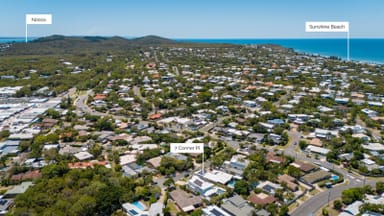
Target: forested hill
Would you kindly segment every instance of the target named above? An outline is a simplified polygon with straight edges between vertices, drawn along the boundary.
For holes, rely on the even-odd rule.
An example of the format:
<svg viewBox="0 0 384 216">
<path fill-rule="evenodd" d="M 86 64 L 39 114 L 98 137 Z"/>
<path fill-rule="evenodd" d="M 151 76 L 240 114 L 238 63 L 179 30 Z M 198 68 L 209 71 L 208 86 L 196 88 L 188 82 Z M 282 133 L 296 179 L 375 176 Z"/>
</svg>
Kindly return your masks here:
<svg viewBox="0 0 384 216">
<path fill-rule="evenodd" d="M 106 52 L 123 51 L 140 46 L 153 45 L 169 45 L 177 43 L 171 40 L 155 36 L 149 36 L 132 39 L 127 39 L 120 37 L 111 37 L 89 36 L 80 37 L 70 36 L 54 35 L 47 37 L 39 38 L 33 41 L 26 43 L 16 43 L 11 46 L 10 49 L 6 50 L 3 54 L 10 55 L 44 55 L 67 54 L 93 53 L 98 52 L 102 53 Z"/>
<path fill-rule="evenodd" d="M 225 47 L 234 46 L 236 45 L 214 44 L 216 45 L 208 44 L 194 43 L 178 42 L 173 40 L 151 35 L 132 39 L 128 39 L 116 36 L 112 37 L 88 36 L 72 36 L 52 35 L 54 36 L 43 37 L 27 43 L 14 43 L 10 48 L 0 52 L 0 55 L 46 55 L 69 54 L 83 54 L 117 52 L 122 52 L 140 47 L 149 46 L 171 46 L 194 47 Z"/>
</svg>

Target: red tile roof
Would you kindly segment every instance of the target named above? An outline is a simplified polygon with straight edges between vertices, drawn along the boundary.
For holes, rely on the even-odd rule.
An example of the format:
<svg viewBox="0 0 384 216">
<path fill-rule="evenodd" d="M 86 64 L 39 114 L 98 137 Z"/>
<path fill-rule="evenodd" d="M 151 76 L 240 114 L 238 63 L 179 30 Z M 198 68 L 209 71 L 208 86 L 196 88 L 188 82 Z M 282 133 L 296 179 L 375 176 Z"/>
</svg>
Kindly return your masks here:
<svg viewBox="0 0 384 216">
<path fill-rule="evenodd" d="M 159 113 L 155 113 L 157 114 L 153 114 L 149 116 L 149 119 L 153 120 L 161 118 L 162 115 Z"/>
<path fill-rule="evenodd" d="M 42 175 L 40 171 L 39 170 L 35 170 L 33 171 L 29 171 L 27 172 L 14 175 L 12 175 L 11 180 L 15 181 L 22 180 L 30 180 L 40 178 Z"/>
<path fill-rule="evenodd" d="M 104 94 L 96 94 L 93 99 L 96 100 L 104 100 L 106 97 L 106 95 Z"/>
<path fill-rule="evenodd" d="M 267 157 L 266 155 L 266 160 L 269 162 L 271 162 L 279 164 L 284 163 L 286 161 L 285 158 L 278 156 L 277 156 L 273 153 L 272 152 L 268 152 Z"/>
<path fill-rule="evenodd" d="M 248 198 L 249 201 L 257 205 L 264 205 L 275 202 L 276 200 L 276 198 L 270 195 L 268 195 L 264 193 L 260 193 L 258 194 L 252 193 Z"/>
<path fill-rule="evenodd" d="M 108 162 L 106 161 L 96 161 L 94 162 L 81 162 L 69 163 L 68 166 L 70 169 L 85 169 L 89 167 L 92 168 L 95 166 L 93 165 L 99 165 L 104 166 L 108 164 Z"/>
<path fill-rule="evenodd" d="M 309 144 L 312 145 L 320 147 L 324 146 L 323 145 L 321 140 L 317 138 L 315 138 L 311 140 Z"/>
</svg>

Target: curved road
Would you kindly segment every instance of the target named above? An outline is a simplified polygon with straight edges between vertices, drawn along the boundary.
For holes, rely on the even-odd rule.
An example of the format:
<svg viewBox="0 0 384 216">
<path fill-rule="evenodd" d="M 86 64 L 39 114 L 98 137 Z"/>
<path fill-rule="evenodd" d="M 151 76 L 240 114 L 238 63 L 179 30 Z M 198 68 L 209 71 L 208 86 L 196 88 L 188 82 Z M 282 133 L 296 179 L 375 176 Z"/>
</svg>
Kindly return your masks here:
<svg viewBox="0 0 384 216">
<path fill-rule="evenodd" d="M 133 89 L 133 91 L 134 95 L 138 97 L 140 101 L 144 102 L 142 103 L 147 103 L 151 104 L 152 110 L 154 113 L 156 110 L 156 108 L 154 104 L 149 102 L 148 100 L 141 95 L 140 88 L 138 86 L 134 86 Z"/>
<path fill-rule="evenodd" d="M 292 157 L 296 159 L 316 164 L 320 164 L 327 169 L 331 169 L 343 175 L 347 182 L 334 187 L 319 193 L 307 200 L 302 204 L 297 207 L 290 215 L 295 216 L 307 216 L 312 215 L 319 210 L 324 206 L 328 204 L 328 201 L 331 201 L 341 197 L 342 191 L 349 188 L 356 187 L 362 187 L 364 184 L 364 180 L 366 185 L 368 184 L 375 187 L 376 180 L 365 181 L 364 177 L 356 174 L 350 173 L 343 169 L 331 163 L 318 160 L 317 159 L 309 158 L 305 155 L 301 153 L 296 152 L 294 143 L 298 143 L 302 133 L 291 131 L 287 134 L 291 137 L 291 142 L 289 146 L 284 150 L 284 154 Z"/>
<path fill-rule="evenodd" d="M 81 95 L 74 101 L 76 109 L 78 109 L 83 112 L 86 113 L 96 116 L 112 116 L 112 117 L 120 120 L 125 119 L 127 118 L 123 116 L 114 115 L 100 112 L 99 112 L 92 109 L 86 104 L 86 102 L 89 96 L 93 95 L 93 91 L 92 90 L 88 90 L 86 93 L 86 94 Z"/>
<path fill-rule="evenodd" d="M 356 187 L 360 187 L 364 185 L 364 180 L 366 185 L 375 186 L 376 180 L 370 180 L 365 181 L 364 177 L 362 176 L 347 172 L 346 170 L 339 167 L 331 163 L 318 160 L 317 159 L 309 158 L 304 154 L 296 152 L 294 143 L 298 143 L 301 137 L 301 133 L 294 131 L 289 131 L 288 134 L 291 140 L 289 146 L 283 150 L 283 153 L 296 159 L 317 164 L 321 164 L 325 168 L 334 170 L 344 176 L 344 178 L 347 182 L 334 187 L 328 190 L 319 193 L 307 200 L 302 204 L 298 206 L 295 210 L 290 213 L 290 215 L 295 216 L 307 216 L 312 215 L 319 210 L 329 202 L 340 197 L 341 197 L 342 191 L 349 188 Z M 75 104 L 78 109 L 83 112 L 98 116 L 108 116 L 109 114 L 98 112 L 92 109 L 87 106 L 86 101 L 89 95 L 93 95 L 93 90 L 88 90 L 85 94 L 81 95 L 75 100 Z M 133 89 L 135 93 L 142 101 L 147 102 L 141 95 L 138 87 L 134 87 Z M 208 134 L 208 131 L 216 124 L 210 124 L 202 131 Z M 123 116 L 110 115 L 117 119 L 121 119 L 126 118 Z"/>
</svg>

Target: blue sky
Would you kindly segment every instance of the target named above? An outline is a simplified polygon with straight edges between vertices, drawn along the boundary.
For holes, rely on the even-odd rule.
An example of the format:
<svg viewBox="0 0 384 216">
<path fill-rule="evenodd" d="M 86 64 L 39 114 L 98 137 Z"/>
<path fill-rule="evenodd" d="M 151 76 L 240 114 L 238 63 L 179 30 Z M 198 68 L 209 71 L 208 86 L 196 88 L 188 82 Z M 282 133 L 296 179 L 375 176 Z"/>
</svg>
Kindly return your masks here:
<svg viewBox="0 0 384 216">
<path fill-rule="evenodd" d="M 384 0 L 321 0 L 317 1 L 307 0 L 159 0 L 1 0 L 0 17 L 0 37 L 25 35 L 25 13 L 51 13 L 53 17 L 53 25 L 37 25 L 29 26 L 29 36 L 45 36 L 54 34 L 71 35 L 94 35 L 111 36 L 115 35 L 136 37 L 152 34 L 172 38 L 304 38 L 345 37 L 345 33 L 306 33 L 304 26 L 305 21 L 350 21 L 350 35 L 354 38 L 384 38 L 384 30 L 382 21 L 384 20 Z"/>
</svg>

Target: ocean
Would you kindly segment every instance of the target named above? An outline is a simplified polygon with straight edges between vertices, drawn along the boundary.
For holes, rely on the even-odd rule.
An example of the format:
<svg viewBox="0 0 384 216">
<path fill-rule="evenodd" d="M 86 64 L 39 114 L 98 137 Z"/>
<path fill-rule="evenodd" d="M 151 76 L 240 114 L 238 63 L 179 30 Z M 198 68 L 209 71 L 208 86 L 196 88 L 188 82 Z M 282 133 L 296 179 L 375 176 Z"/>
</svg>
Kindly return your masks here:
<svg viewBox="0 0 384 216">
<path fill-rule="evenodd" d="M 0 43 L 4 43 L 19 42 L 25 42 L 25 37 L 0 37 Z M 28 41 L 32 40 L 29 37 Z"/>
<path fill-rule="evenodd" d="M 178 39 L 178 41 L 207 43 L 225 43 L 246 45 L 257 44 L 276 44 L 284 47 L 291 48 L 298 52 L 312 54 L 316 54 L 324 56 L 336 56 L 347 60 L 347 39 Z M 384 39 L 350 39 L 350 60 L 357 61 L 361 61 L 371 63 L 375 63 L 384 64 Z"/>
<path fill-rule="evenodd" d="M 298 52 L 310 54 L 316 54 L 324 56 L 336 56 L 347 60 L 347 39 L 175 39 L 178 41 L 206 43 L 223 43 L 247 45 L 256 44 L 274 44 L 293 49 Z M 384 39 L 350 39 L 350 60 L 372 63 L 384 64 Z M 26 40 L 22 37 L 0 37 L 0 43 L 17 42 L 23 42 Z M 29 38 L 29 40 L 33 40 L 35 38 Z"/>
</svg>

